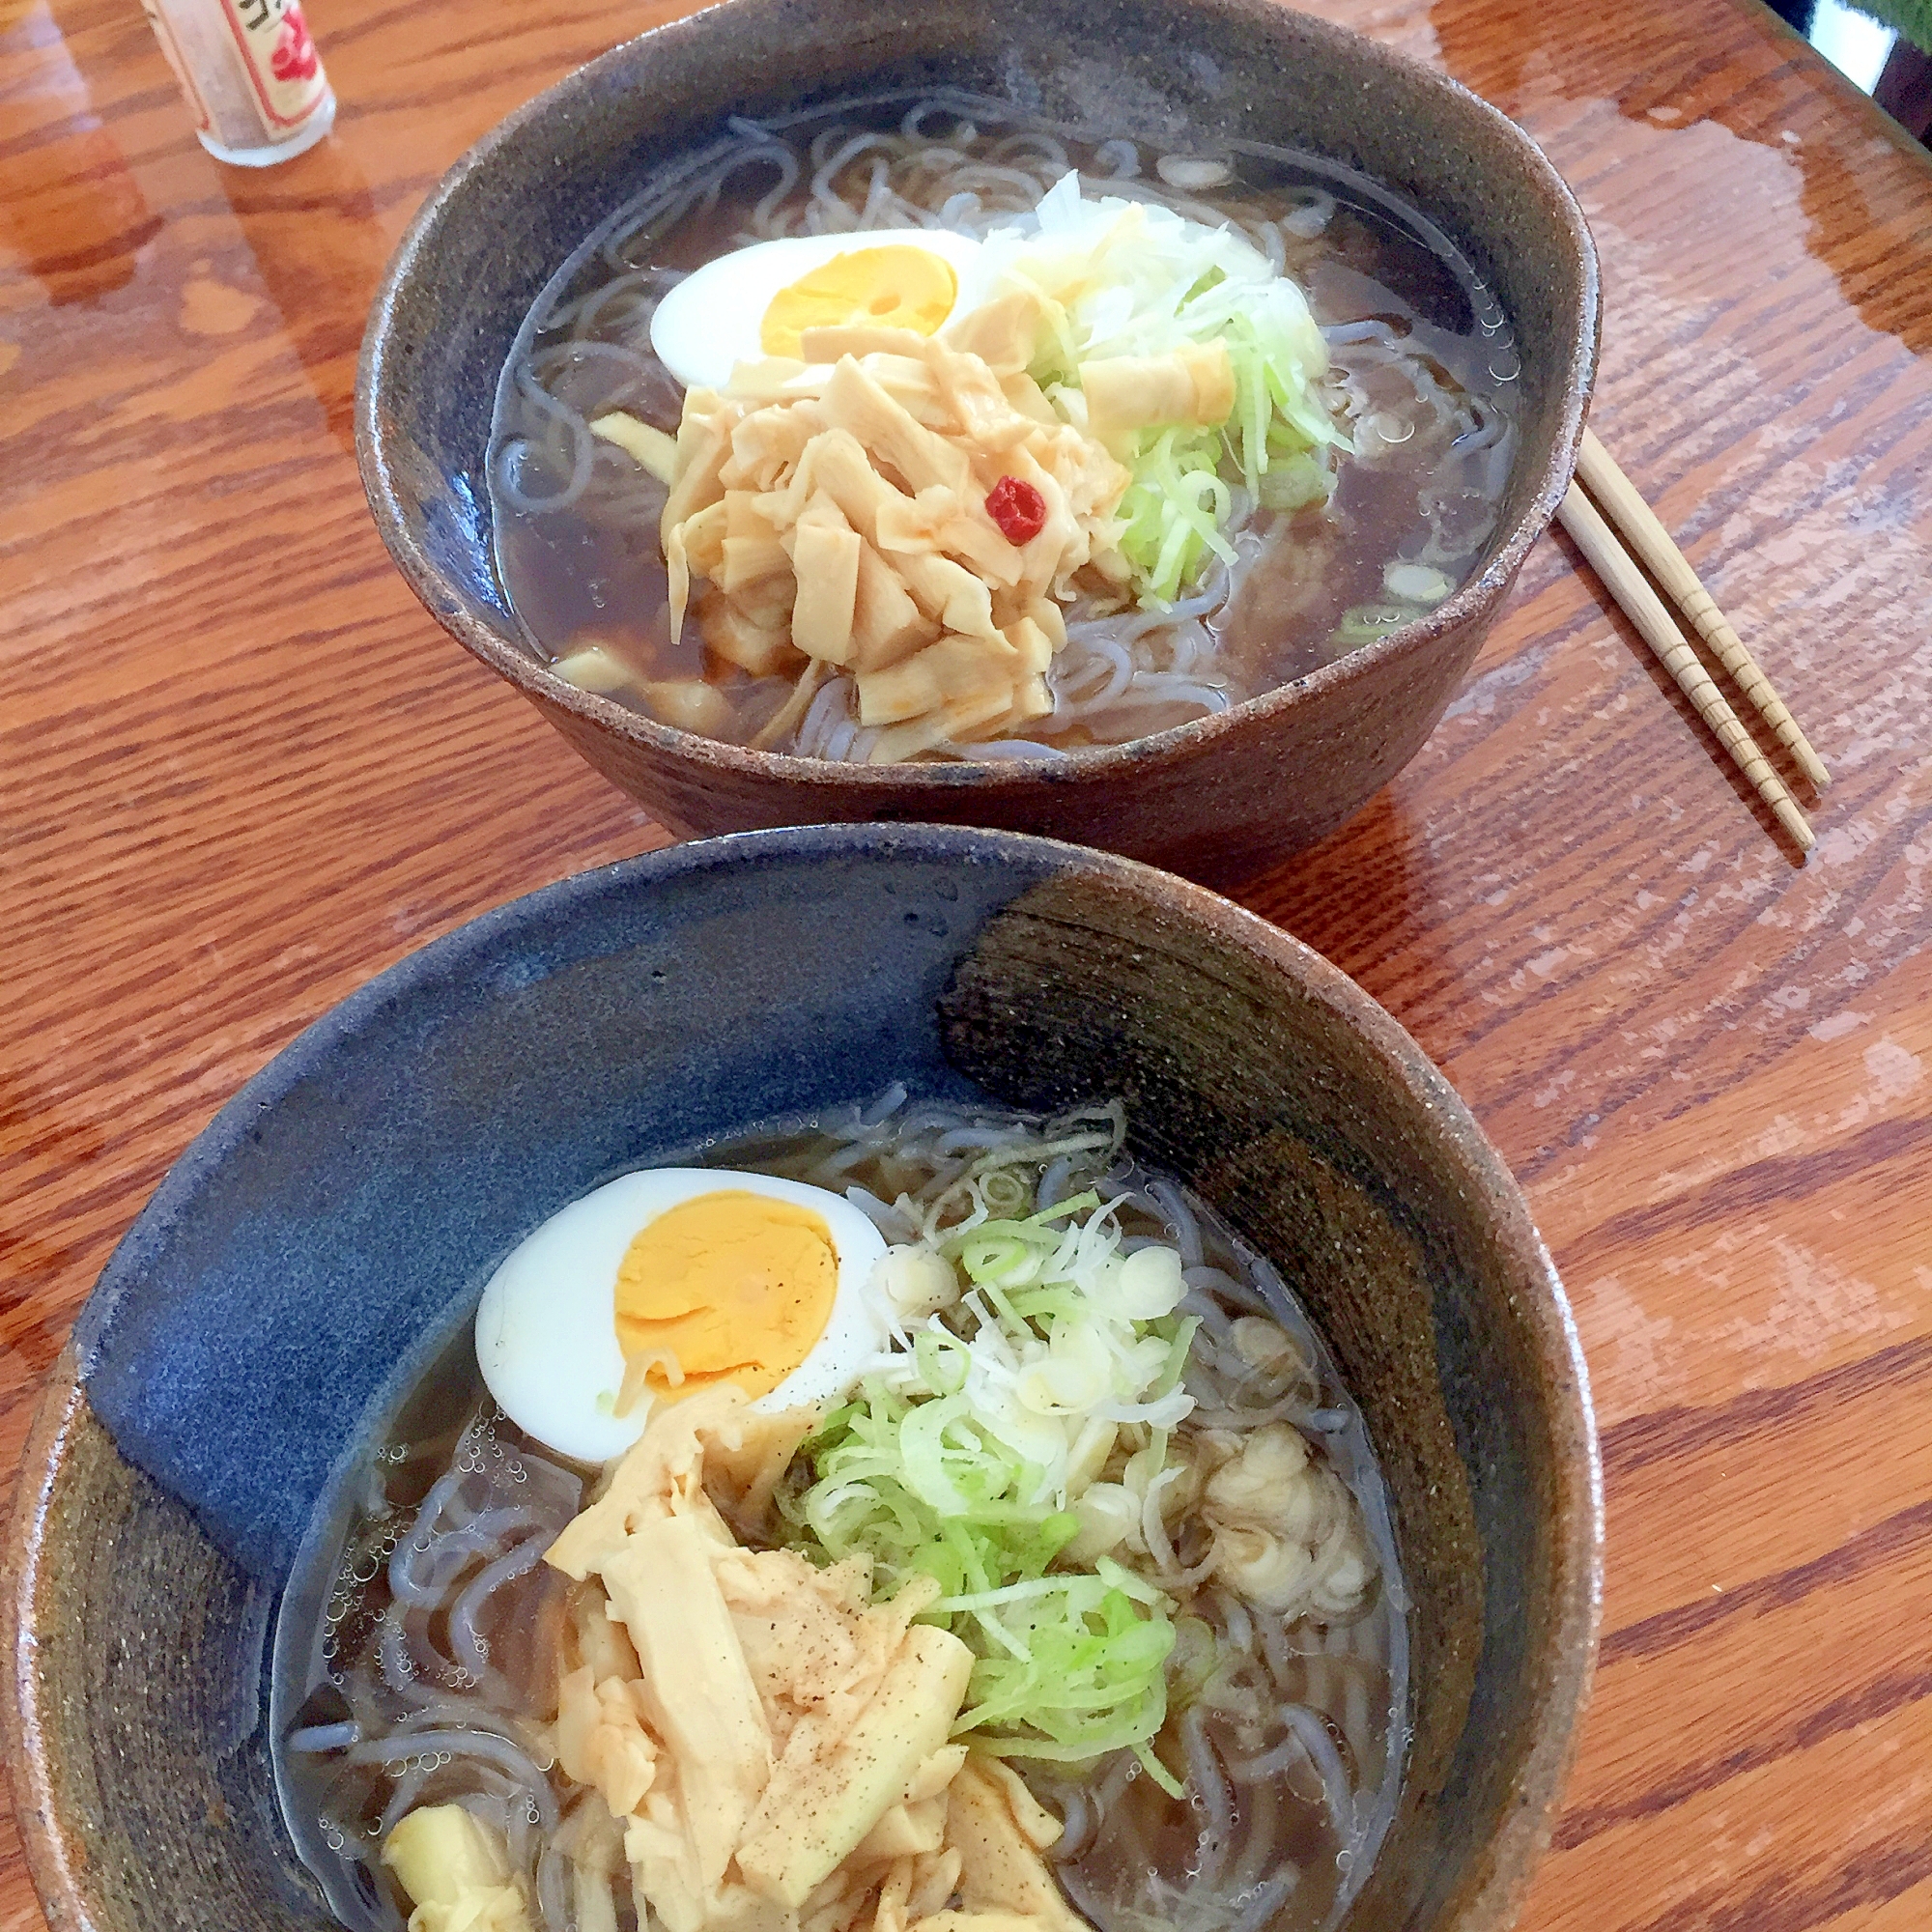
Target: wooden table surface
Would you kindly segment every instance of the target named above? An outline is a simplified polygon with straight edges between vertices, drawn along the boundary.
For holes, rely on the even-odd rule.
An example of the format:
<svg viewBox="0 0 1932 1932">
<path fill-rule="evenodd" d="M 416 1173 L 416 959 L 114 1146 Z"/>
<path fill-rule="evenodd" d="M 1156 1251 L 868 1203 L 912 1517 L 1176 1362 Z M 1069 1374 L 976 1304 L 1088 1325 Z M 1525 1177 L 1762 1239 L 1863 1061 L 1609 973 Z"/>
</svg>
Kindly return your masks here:
<svg viewBox="0 0 1932 1932">
<path fill-rule="evenodd" d="M 1527 126 L 1577 187 L 1602 248 L 1606 305 L 1596 428 L 1666 517 L 1835 770 L 1802 868 L 1557 534 L 1534 555 L 1465 692 L 1419 757 L 1350 828 L 1243 895 L 1360 979 L 1446 1068 L 1521 1179 L 1577 1305 L 1605 1436 L 1609 1535 L 1603 1662 L 1566 1805 L 1523 1918 L 1529 1932 L 1923 1932 L 1932 1919 L 1932 797 L 1925 729 L 1932 692 L 1932 169 L 1850 87 L 1749 0 L 1329 0 L 1321 10 L 1442 66 Z M 469 141 L 528 94 L 677 5 L 313 0 L 310 17 L 343 105 L 334 139 L 280 169 L 225 170 L 204 156 L 133 0 L 0 0 L 0 1468 L 16 1461 L 38 1386 L 108 1249 L 192 1134 L 291 1036 L 375 971 L 487 906 L 666 838 L 426 619 L 389 566 L 366 515 L 350 448 L 354 355 L 378 272 L 417 200 Z M 41 1926 L 10 1820 L 0 1824 L 0 1932 Z"/>
</svg>

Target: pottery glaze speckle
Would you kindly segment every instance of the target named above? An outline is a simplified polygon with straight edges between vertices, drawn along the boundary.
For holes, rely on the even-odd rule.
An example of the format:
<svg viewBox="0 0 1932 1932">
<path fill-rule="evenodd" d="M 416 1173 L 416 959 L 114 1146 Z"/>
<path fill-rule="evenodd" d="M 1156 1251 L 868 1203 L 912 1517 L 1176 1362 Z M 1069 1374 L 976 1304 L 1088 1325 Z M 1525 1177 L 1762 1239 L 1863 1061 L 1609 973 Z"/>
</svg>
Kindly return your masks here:
<svg viewBox="0 0 1932 1932">
<path fill-rule="evenodd" d="M 886 0 L 733 0 L 613 49 L 525 105 L 456 163 L 399 245 L 370 317 L 357 388 L 357 450 L 375 521 L 402 572 L 437 620 L 530 700 L 584 758 L 679 835 L 810 822 L 913 818 L 981 824 L 1078 839 L 1215 880 L 1236 878 L 1322 837 L 1360 808 L 1421 746 L 1458 688 L 1523 560 L 1568 486 L 1595 363 L 1600 311 L 1595 252 L 1576 203 L 1538 149 L 1511 123 L 1453 81 L 1365 39 L 1262 0 L 996 0 L 970 8 L 912 8 Z M 1058 763 L 837 765 L 726 745 L 664 726 L 556 678 L 521 632 L 495 574 L 484 465 L 496 379 L 532 301 L 576 243 L 660 167 L 717 132 L 726 113 L 777 113 L 867 91 L 952 84 L 1061 123 L 1209 151 L 1236 138 L 1326 155 L 1373 177 L 1442 225 L 1476 262 L 1511 317 L 1521 355 L 1520 456 L 1494 536 L 1479 572 L 1438 610 L 1323 668 L 1215 717 Z"/>
<path fill-rule="evenodd" d="M 620 1170 L 889 1086 L 1037 1107 L 1122 1094 L 1136 1152 L 1180 1176 L 1282 1269 L 1335 1350 L 1382 1458 L 1409 1599 L 1413 1685 L 1406 1787 L 1350 1927 L 1497 1932 L 1511 1920 L 1550 1821 L 1591 1668 L 1602 1564 L 1599 1470 L 1580 1354 L 1562 1292 L 1514 1182 L 1446 1082 L 1382 1009 L 1309 950 L 1222 899 L 1129 862 L 1009 834 L 934 827 L 818 827 L 701 841 L 569 880 L 469 924 L 383 975 L 304 1034 L 234 1099 L 166 1179 L 110 1261 L 53 1376 L 29 1449 L 6 1555 L 10 1751 L 30 1863 L 56 1932 L 327 1924 L 278 1817 L 267 1745 L 267 1650 L 271 1615 L 309 1518 L 430 1345 L 463 1320 L 499 1258 L 543 1218 Z"/>
</svg>

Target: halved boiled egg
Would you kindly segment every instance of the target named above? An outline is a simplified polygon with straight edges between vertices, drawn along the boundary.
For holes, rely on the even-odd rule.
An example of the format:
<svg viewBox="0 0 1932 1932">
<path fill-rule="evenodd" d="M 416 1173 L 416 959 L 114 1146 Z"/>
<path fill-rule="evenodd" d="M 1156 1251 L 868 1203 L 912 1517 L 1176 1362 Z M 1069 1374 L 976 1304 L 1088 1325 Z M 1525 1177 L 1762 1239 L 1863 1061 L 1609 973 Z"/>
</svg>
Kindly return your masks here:
<svg viewBox="0 0 1932 1932">
<path fill-rule="evenodd" d="M 490 1393 L 515 1423 L 556 1452 L 592 1463 L 619 1454 L 638 1438 L 653 1406 L 722 1380 L 734 1381 L 764 1409 L 841 1399 L 867 1362 L 886 1346 L 891 1306 L 870 1280 L 887 1244 L 868 1217 L 838 1196 L 801 1182 L 729 1170 L 669 1168 L 638 1172 L 609 1182 L 547 1219 L 505 1259 L 485 1289 L 474 1325 L 477 1358 Z"/>
<path fill-rule="evenodd" d="M 773 355 L 799 355 L 799 335 L 806 327 L 858 326 L 902 327 L 932 335 L 950 319 L 981 243 L 951 230 L 898 229 L 788 238 L 753 244 L 705 263 L 670 290 L 654 313 L 650 332 L 653 349 L 676 380 L 688 387 L 721 387 L 738 362 Z"/>
</svg>

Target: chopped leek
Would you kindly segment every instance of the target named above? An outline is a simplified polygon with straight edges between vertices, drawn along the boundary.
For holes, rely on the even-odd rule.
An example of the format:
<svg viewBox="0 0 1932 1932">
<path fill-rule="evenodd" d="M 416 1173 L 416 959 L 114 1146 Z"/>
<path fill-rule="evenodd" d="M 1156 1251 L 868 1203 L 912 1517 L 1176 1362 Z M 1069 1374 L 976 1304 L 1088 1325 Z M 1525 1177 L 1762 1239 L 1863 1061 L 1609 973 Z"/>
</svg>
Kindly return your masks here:
<svg viewBox="0 0 1932 1932">
<path fill-rule="evenodd" d="M 1395 630 L 1427 614 L 1423 606 L 1392 604 L 1354 606 L 1345 611 L 1330 639 L 1334 645 L 1351 649 L 1376 641 Z"/>
<path fill-rule="evenodd" d="M 826 1419 L 795 1463 L 808 1479 L 779 1498 L 796 1541 L 827 1560 L 868 1555 L 882 1591 L 919 1576 L 934 1578 L 942 1594 L 927 1614 L 969 1643 L 978 1659 L 956 1731 L 1002 1754 L 1079 1763 L 1124 1747 L 1146 1750 L 1166 1717 L 1165 1664 L 1176 1640 L 1166 1594 L 1102 1554 L 1090 1565 L 1055 1567 L 1081 1525 L 1070 1505 L 1100 1473 L 1122 1422 L 1146 1422 L 1151 1444 L 1135 1459 L 1143 1492 L 1164 1465 L 1167 1432 L 1193 1407 L 1180 1379 L 1197 1321 L 1176 1313 L 1184 1292 L 1178 1254 L 1155 1245 L 1122 1256 L 1118 1224 L 1091 1192 L 1026 1218 L 992 1215 L 984 1204 L 920 1252 L 942 1256 L 961 1281 L 958 1302 L 900 1334 L 901 1347 L 876 1360 L 857 1395 Z"/>
<path fill-rule="evenodd" d="M 1233 514 L 1232 477 L 1265 508 L 1289 510 L 1324 500 L 1333 486 L 1326 451 L 1347 442 L 1326 399 L 1327 348 L 1298 286 L 1230 227 L 1209 228 L 1157 205 L 1116 197 L 1083 200 L 1077 174 L 1067 174 L 1041 199 L 1031 226 L 1002 229 L 988 238 L 977 274 L 981 297 L 1024 287 L 1041 298 L 1043 319 L 1031 374 L 1065 419 L 1085 426 L 1079 364 L 1106 356 L 1160 356 L 1191 344 L 1224 343 L 1235 380 L 1235 406 L 1219 425 L 1152 427 L 1118 450 L 1133 478 L 1120 509 L 1125 526 L 1120 544 L 1143 605 L 1171 604 L 1211 554 L 1231 562 L 1234 553 L 1221 531 Z"/>
<path fill-rule="evenodd" d="M 1178 598 L 1182 583 L 1192 580 L 1207 551 L 1233 562 L 1235 551 L 1219 531 L 1233 505 L 1230 492 L 1217 473 L 1221 453 L 1219 432 L 1167 429 L 1143 444 L 1132 461 L 1133 478 L 1118 513 L 1125 523 L 1118 546 L 1133 567 L 1141 596 L 1171 604 Z"/>
</svg>

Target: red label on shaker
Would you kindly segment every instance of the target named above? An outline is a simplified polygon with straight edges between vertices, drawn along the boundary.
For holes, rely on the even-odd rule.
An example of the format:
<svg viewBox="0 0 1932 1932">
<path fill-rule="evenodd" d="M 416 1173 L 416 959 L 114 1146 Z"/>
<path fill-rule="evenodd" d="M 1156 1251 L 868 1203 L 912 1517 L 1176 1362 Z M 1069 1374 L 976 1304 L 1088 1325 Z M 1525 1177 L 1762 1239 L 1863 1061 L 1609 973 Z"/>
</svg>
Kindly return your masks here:
<svg viewBox="0 0 1932 1932">
<path fill-rule="evenodd" d="M 300 126 L 326 90 L 327 83 L 298 0 L 219 0 L 242 53 L 266 119 L 277 129 Z"/>
<path fill-rule="evenodd" d="M 298 0 L 141 0 L 162 48 L 194 113 L 201 141 L 221 159 L 254 165 L 284 158 L 320 139 L 333 119 L 333 98 Z"/>
</svg>

